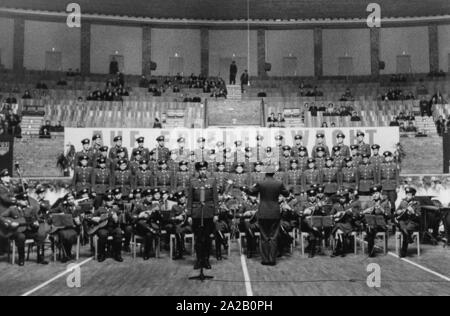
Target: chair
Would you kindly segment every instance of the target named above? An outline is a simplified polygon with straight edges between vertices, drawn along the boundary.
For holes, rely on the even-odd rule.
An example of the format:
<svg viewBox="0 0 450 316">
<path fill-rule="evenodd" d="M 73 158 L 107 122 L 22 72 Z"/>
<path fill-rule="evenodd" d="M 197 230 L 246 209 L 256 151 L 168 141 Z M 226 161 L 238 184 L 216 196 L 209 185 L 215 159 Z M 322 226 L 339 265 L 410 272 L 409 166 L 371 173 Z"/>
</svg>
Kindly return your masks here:
<svg viewBox="0 0 450 316">
<path fill-rule="evenodd" d="M 191 239 L 191 254 L 193 255 L 195 252 L 195 248 L 194 235 L 192 234 L 185 234 L 184 239 L 185 243 L 187 243 L 187 239 Z M 170 237 L 170 258 L 172 261 L 173 257 L 173 251 L 174 247 L 176 244 L 176 238 L 174 234 L 171 234 Z"/>
<path fill-rule="evenodd" d="M 140 252 L 142 253 L 143 244 L 142 239 L 143 241 L 144 237 L 134 234 L 132 237 L 133 255 L 133 259 L 136 259 L 137 250 L 137 246 L 139 243 L 140 247 Z M 160 234 L 157 238 L 153 239 L 153 246 L 155 249 L 156 254 L 156 258 L 160 258 L 161 248 L 161 235 L 163 235 L 167 234 L 167 231 L 163 230 L 162 230 Z"/>
<path fill-rule="evenodd" d="M 396 254 L 399 255 L 400 255 L 400 249 L 403 242 L 403 235 L 402 233 L 397 231 L 395 235 L 396 250 Z M 420 242 L 420 234 L 418 231 L 413 233 L 412 237 L 416 239 L 417 250 L 417 254 L 420 258 L 421 253 Z"/>
<path fill-rule="evenodd" d="M 244 255 L 243 249 L 243 245 L 244 241 L 243 241 L 246 236 L 246 234 L 242 232 L 240 232 L 239 235 L 239 248 L 241 256 L 243 253 Z M 259 246 L 261 242 L 261 236 L 260 232 L 255 232 L 255 237 L 258 238 Z"/>
<path fill-rule="evenodd" d="M 62 245 L 58 242 L 56 240 L 52 242 L 52 245 L 53 259 L 56 263 L 57 259 L 57 253 L 60 258 L 62 251 Z M 76 261 L 78 261 L 80 256 L 80 250 L 81 240 L 80 235 L 77 235 L 76 254 Z M 56 251 L 55 246 L 56 246 L 58 251 Z"/>
<path fill-rule="evenodd" d="M 378 232 L 376 235 L 375 239 L 381 238 L 383 242 L 383 251 L 384 255 L 386 255 L 388 250 L 388 233 L 386 232 Z M 362 254 L 365 254 L 365 244 L 367 243 L 365 240 L 366 235 L 367 237 L 367 233 L 366 232 L 362 232 L 360 243 L 361 243 Z"/>
<path fill-rule="evenodd" d="M 15 264 L 16 256 L 16 247 L 15 240 L 11 239 L 10 242 L 10 251 L 8 252 L 8 256 L 9 258 L 11 251 L 12 253 L 12 254 L 10 258 L 7 259 L 10 259 L 12 264 L 14 265 Z M 28 261 L 29 259 L 29 255 L 32 247 L 35 243 L 36 242 L 32 239 L 27 239 L 25 242 L 25 247 L 28 246 L 27 259 Z"/>
</svg>

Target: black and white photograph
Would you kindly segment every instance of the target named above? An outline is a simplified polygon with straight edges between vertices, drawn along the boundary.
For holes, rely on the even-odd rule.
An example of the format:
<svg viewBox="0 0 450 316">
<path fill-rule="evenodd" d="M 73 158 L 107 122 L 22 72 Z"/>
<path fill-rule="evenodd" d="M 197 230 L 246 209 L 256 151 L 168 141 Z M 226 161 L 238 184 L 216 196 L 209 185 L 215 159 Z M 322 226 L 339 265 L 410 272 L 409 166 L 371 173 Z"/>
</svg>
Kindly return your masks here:
<svg viewBox="0 0 450 316">
<path fill-rule="evenodd" d="M 218 312 L 281 312 L 283 307 L 298 308 L 298 297 L 327 296 L 450 296 L 450 0 L 0 0 L 0 296 L 144 296 L 168 312 L 207 314 Z"/>
</svg>

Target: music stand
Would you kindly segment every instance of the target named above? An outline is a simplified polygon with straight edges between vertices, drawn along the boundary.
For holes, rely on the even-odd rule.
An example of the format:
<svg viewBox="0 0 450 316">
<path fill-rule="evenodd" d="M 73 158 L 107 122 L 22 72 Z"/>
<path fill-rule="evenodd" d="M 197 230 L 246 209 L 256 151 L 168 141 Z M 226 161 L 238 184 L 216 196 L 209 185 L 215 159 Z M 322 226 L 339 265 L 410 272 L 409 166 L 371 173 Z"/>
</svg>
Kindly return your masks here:
<svg viewBox="0 0 450 316">
<path fill-rule="evenodd" d="M 201 235 L 202 234 L 206 233 L 203 231 L 205 230 L 204 225 L 204 215 L 205 195 L 205 187 L 203 186 L 201 187 L 200 188 L 200 193 L 201 213 L 201 223 L 200 227 L 201 231 Z M 204 280 L 209 280 L 214 278 L 213 276 L 209 276 L 204 274 L 204 264 L 203 260 L 202 260 L 200 268 L 200 273 L 198 276 L 190 277 L 189 276 L 189 280 L 198 280 L 202 282 L 206 281 Z M 205 245 L 202 246 L 205 247 Z"/>
</svg>

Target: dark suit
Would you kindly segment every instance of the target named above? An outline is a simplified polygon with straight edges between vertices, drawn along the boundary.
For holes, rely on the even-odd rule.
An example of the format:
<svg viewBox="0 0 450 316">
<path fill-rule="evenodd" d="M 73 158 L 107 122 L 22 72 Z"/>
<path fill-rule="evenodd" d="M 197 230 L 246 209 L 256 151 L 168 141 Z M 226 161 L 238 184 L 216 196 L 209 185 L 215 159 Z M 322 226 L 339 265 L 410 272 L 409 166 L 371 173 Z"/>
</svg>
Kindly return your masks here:
<svg viewBox="0 0 450 316">
<path fill-rule="evenodd" d="M 263 263 L 275 263 L 277 255 L 277 245 L 279 233 L 281 215 L 279 201 L 279 195 L 289 196 L 289 191 L 287 190 L 282 182 L 278 181 L 271 177 L 266 177 L 262 182 L 258 183 L 249 190 L 254 193 L 259 193 L 260 197 L 260 204 L 257 216 L 261 234 L 261 254 Z"/>
</svg>

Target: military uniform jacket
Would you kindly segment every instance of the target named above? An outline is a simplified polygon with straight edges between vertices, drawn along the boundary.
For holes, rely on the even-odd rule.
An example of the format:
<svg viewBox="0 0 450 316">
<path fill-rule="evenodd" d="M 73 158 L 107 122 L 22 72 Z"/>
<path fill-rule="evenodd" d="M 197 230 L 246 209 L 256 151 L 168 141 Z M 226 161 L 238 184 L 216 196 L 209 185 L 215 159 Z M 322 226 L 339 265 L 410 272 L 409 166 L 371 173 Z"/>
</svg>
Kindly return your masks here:
<svg viewBox="0 0 450 316">
<path fill-rule="evenodd" d="M 168 148 L 159 146 L 153 150 L 155 154 L 154 156 L 156 161 L 158 162 L 163 161 L 161 160 L 168 161 L 170 158 L 170 151 Z"/>
<path fill-rule="evenodd" d="M 191 177 L 189 171 L 185 171 L 183 172 L 179 171 L 178 173 L 174 175 L 173 188 L 171 188 L 175 191 L 179 191 L 182 190 L 186 192 L 187 192 L 189 185 L 189 184 Z"/>
<path fill-rule="evenodd" d="M 132 171 L 132 174 L 135 175 L 137 171 L 138 169 L 139 171 L 140 165 L 139 161 L 133 160 L 135 161 L 130 162 L 129 166 L 131 171 Z"/>
<path fill-rule="evenodd" d="M 308 157 L 306 156 L 304 157 L 299 157 L 298 160 L 298 168 L 303 171 L 306 171 L 304 170 L 308 169 Z"/>
<path fill-rule="evenodd" d="M 345 158 L 341 156 L 337 157 L 334 158 L 334 163 L 335 167 L 336 167 L 340 170 L 345 167 L 345 163 L 344 160 Z"/>
<path fill-rule="evenodd" d="M 354 162 L 354 166 L 358 166 L 362 163 L 362 159 L 361 156 L 352 156 L 353 162 Z"/>
<path fill-rule="evenodd" d="M 179 163 L 178 158 L 176 161 L 172 160 L 168 161 L 167 163 L 168 167 L 168 171 L 172 174 L 175 175 L 178 171 L 179 173 Z"/>
<path fill-rule="evenodd" d="M 298 169 L 294 170 L 290 169 L 286 174 L 286 184 L 288 189 L 292 191 L 295 195 L 299 195 L 302 191 L 302 171 Z"/>
<path fill-rule="evenodd" d="M 188 160 L 190 152 L 184 148 L 179 148 L 176 150 L 177 156 L 179 161 L 186 160 Z"/>
<path fill-rule="evenodd" d="M 92 173 L 92 190 L 98 194 L 104 194 L 106 190 L 111 187 L 112 175 L 111 171 L 107 168 L 101 169 L 103 168 L 96 168 Z"/>
<path fill-rule="evenodd" d="M 208 157 L 208 150 L 206 148 L 202 149 L 198 148 L 200 149 L 196 149 L 195 152 L 196 161 L 199 162 L 206 161 Z"/>
<path fill-rule="evenodd" d="M 332 194 L 337 192 L 339 187 L 342 185 L 342 181 L 341 174 L 338 168 L 334 167 L 328 168 L 330 167 L 325 167 L 322 171 L 322 183 L 325 187 L 325 193 L 328 194 Z"/>
<path fill-rule="evenodd" d="M 24 232 L 27 230 L 33 229 L 37 230 L 39 228 L 31 226 L 35 223 L 33 222 L 39 221 L 38 209 L 35 207 L 24 207 L 24 208 L 17 206 L 12 206 L 0 214 L 0 218 L 5 219 L 11 220 L 15 222 L 19 222 L 20 226 L 17 229 L 18 232 Z M 0 227 L 1 230 L 4 227 Z"/>
<path fill-rule="evenodd" d="M 111 159 L 107 158 L 105 158 L 106 162 L 106 168 L 112 171 L 115 171 L 111 168 L 113 168 L 113 164 Z M 93 167 L 94 169 L 98 167 L 98 163 L 96 158 L 93 163 Z M 97 158 L 101 157 L 101 155 L 97 155 L 99 156 Z"/>
<path fill-rule="evenodd" d="M 152 172 L 149 170 L 138 169 L 135 175 L 136 187 L 143 189 L 144 188 L 150 188 L 154 186 L 155 182 L 154 176 Z"/>
<path fill-rule="evenodd" d="M 213 176 L 216 181 L 216 183 L 218 190 L 219 190 L 223 189 L 227 187 L 227 181 L 229 180 L 230 176 L 230 174 L 226 172 L 218 172 L 220 171 L 213 173 Z"/>
<path fill-rule="evenodd" d="M 161 188 L 167 189 L 171 187 L 172 187 L 172 176 L 170 172 L 166 170 L 167 171 L 160 171 L 156 172 L 155 177 L 156 183 L 156 187 Z"/>
<path fill-rule="evenodd" d="M 208 165 L 207 171 L 210 173 L 215 173 L 217 168 L 217 164 L 216 166 L 217 160 L 215 159 L 208 158 L 206 161 L 207 161 Z"/>
<path fill-rule="evenodd" d="M 282 195 L 286 197 L 289 196 L 289 192 L 286 188 L 283 183 L 272 178 L 265 178 L 263 181 L 258 183 L 249 190 L 254 193 L 259 193 L 260 197 L 260 201 L 259 208 L 257 215 L 258 219 L 280 219 L 281 215 L 279 201 L 279 196 Z"/>
<path fill-rule="evenodd" d="M 158 163 L 154 160 L 150 160 L 148 164 L 148 168 L 152 173 L 156 173 L 158 170 Z"/>
<path fill-rule="evenodd" d="M 2 183 L 1 185 L 0 183 L 0 214 L 14 204 L 12 199 L 14 198 L 14 194 L 12 186 L 8 186 Z"/>
<path fill-rule="evenodd" d="M 409 214 L 405 214 L 400 220 L 400 221 L 404 221 L 406 222 L 411 221 L 417 224 L 421 223 L 420 222 L 421 214 L 421 209 L 420 204 L 416 202 L 411 205 L 414 210 L 414 215 Z M 396 215 L 400 215 L 398 213 L 407 209 L 409 205 L 410 205 L 406 199 L 403 199 L 400 204 L 397 210 Z"/>
<path fill-rule="evenodd" d="M 226 159 L 225 164 L 225 171 L 229 173 L 233 173 L 234 171 L 234 164 L 235 166 L 233 158 L 230 159 Z"/>
<path fill-rule="evenodd" d="M 363 142 L 358 144 L 359 148 L 359 153 L 360 151 L 361 155 L 369 155 L 370 157 L 371 153 L 371 147 L 370 145 Z"/>
<path fill-rule="evenodd" d="M 135 152 L 139 150 L 140 152 L 141 150 L 141 157 L 146 160 L 149 160 L 150 156 L 150 152 L 148 148 L 142 147 L 137 147 L 132 150 L 132 157 L 136 156 L 135 155 Z"/>
<path fill-rule="evenodd" d="M 253 172 L 250 177 L 250 185 L 252 186 L 258 183 L 263 181 L 265 177 L 265 173 L 261 172 Z"/>
<path fill-rule="evenodd" d="M 104 216 L 109 215 L 107 227 L 111 228 L 115 228 L 119 227 L 120 223 L 120 209 L 116 206 L 118 205 L 113 205 L 112 207 L 104 206 L 102 206 L 95 211 L 93 216 L 96 217 L 100 217 Z M 118 218 L 117 222 L 112 219 L 112 215 L 113 213 L 117 214 Z"/>
<path fill-rule="evenodd" d="M 390 216 L 391 210 L 391 206 L 389 200 L 385 199 L 382 199 L 378 202 L 380 203 L 377 203 L 373 200 L 369 201 L 369 203 L 367 205 L 367 209 L 372 208 L 373 208 L 373 213 L 372 211 L 371 215 L 381 215 Z"/>
<path fill-rule="evenodd" d="M 292 156 L 296 159 L 300 159 L 299 151 L 299 147 L 294 146 L 293 148 L 292 146 L 291 152 Z M 306 156 L 304 157 L 308 157 L 309 155 L 308 150 L 306 150 Z"/>
<path fill-rule="evenodd" d="M 342 185 L 347 188 L 353 188 L 353 189 L 357 188 L 359 184 L 359 180 L 358 169 L 355 167 L 350 167 L 352 168 L 344 167 L 341 172 L 342 174 Z"/>
<path fill-rule="evenodd" d="M 114 173 L 113 180 L 113 186 L 122 188 L 122 194 L 124 195 L 128 195 L 130 194 L 132 189 L 134 189 L 135 185 L 135 178 L 132 173 L 131 170 L 127 169 L 123 171 L 117 171 Z"/>
<path fill-rule="evenodd" d="M 377 175 L 373 166 L 369 164 L 362 164 L 358 167 L 359 181 L 359 186 L 358 188 L 360 192 L 369 192 L 371 187 L 372 187 L 377 183 L 378 183 L 377 179 Z"/>
<path fill-rule="evenodd" d="M 75 187 L 76 191 L 79 191 L 83 189 L 90 189 L 91 187 L 93 168 L 91 167 L 77 167 L 74 172 L 74 177 L 73 175 L 72 183 L 73 187 Z"/>
<path fill-rule="evenodd" d="M 279 171 L 275 173 L 274 178 L 276 180 L 282 182 L 285 186 L 287 181 L 286 177 L 286 173 L 281 171 Z"/>
<path fill-rule="evenodd" d="M 230 175 L 230 178 L 233 182 L 233 187 L 234 189 L 238 189 L 243 186 L 249 186 L 249 175 L 245 173 L 242 173 L 240 174 L 235 173 Z"/>
<path fill-rule="evenodd" d="M 349 146 L 342 144 L 338 145 L 336 145 L 340 147 L 340 156 L 345 158 L 346 157 L 350 157 L 351 154 Z M 334 154 L 333 152 L 333 156 L 335 156 Z"/>
<path fill-rule="evenodd" d="M 122 147 L 115 146 L 111 148 L 109 152 L 109 159 L 113 160 L 117 158 L 117 150 Z M 123 147 L 125 152 L 125 154 L 124 158 L 128 159 L 128 151 L 126 147 Z"/>
<path fill-rule="evenodd" d="M 303 176 L 302 185 L 305 190 L 306 190 L 312 186 L 313 185 L 317 184 L 321 184 L 321 172 L 317 169 L 308 169 L 304 171 Z"/>
<path fill-rule="evenodd" d="M 118 171 L 118 162 L 120 159 L 118 158 L 116 158 L 112 160 L 111 165 L 111 169 L 114 173 L 117 169 Z M 130 171 L 131 169 L 131 163 L 129 162 L 127 162 L 127 167 L 130 167 Z"/>
<path fill-rule="evenodd" d="M 280 161 L 280 171 L 286 172 L 290 170 L 290 163 L 291 157 L 285 158 L 286 157 L 282 157 L 282 159 Z"/>
<path fill-rule="evenodd" d="M 325 167 L 326 163 L 325 158 L 316 158 L 316 163 L 315 165 L 318 170 L 322 170 Z"/>
<path fill-rule="evenodd" d="M 233 152 L 234 158 L 235 163 L 245 163 L 245 152 L 241 150 L 240 150 Z"/>
<path fill-rule="evenodd" d="M 218 194 L 217 185 L 215 179 L 211 178 L 202 178 L 196 177 L 191 180 L 189 188 L 188 199 L 188 214 L 194 219 L 198 219 L 202 217 L 202 211 L 203 213 L 203 218 L 209 219 L 213 217 L 218 214 Z M 201 203 L 201 195 L 202 189 L 200 188 L 204 188 L 204 193 L 205 201 L 203 206 Z"/>
<path fill-rule="evenodd" d="M 379 179 L 384 191 L 389 191 L 396 190 L 399 184 L 399 173 L 395 163 L 385 163 L 381 165 L 379 172 Z"/>
<path fill-rule="evenodd" d="M 378 174 L 379 170 L 381 166 L 384 162 L 384 157 L 380 155 L 373 156 L 369 158 L 371 159 L 369 161 L 371 165 L 373 165 L 378 176 Z"/>
<path fill-rule="evenodd" d="M 324 216 L 326 215 L 323 209 L 319 204 L 317 199 L 316 203 L 312 203 L 309 201 L 302 203 L 298 209 L 298 216 L 304 218 L 308 218 L 312 216 Z M 308 210 L 312 212 L 308 214 L 304 212 Z"/>
</svg>

